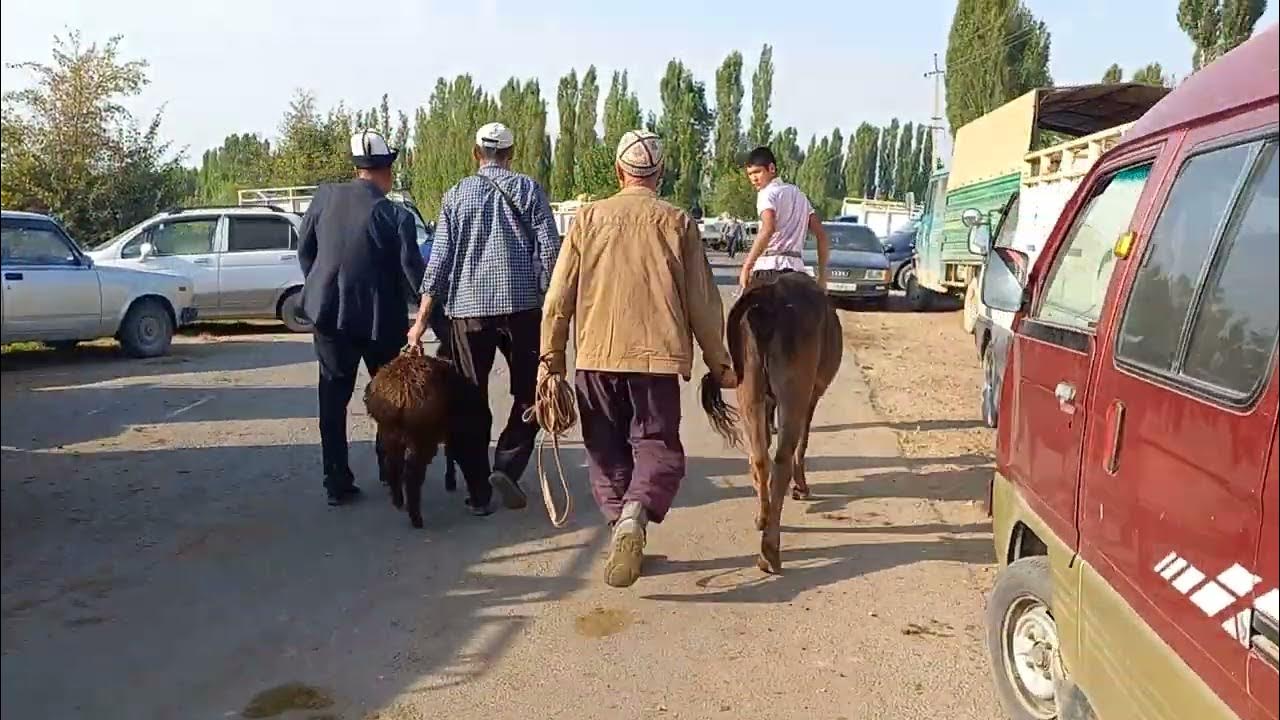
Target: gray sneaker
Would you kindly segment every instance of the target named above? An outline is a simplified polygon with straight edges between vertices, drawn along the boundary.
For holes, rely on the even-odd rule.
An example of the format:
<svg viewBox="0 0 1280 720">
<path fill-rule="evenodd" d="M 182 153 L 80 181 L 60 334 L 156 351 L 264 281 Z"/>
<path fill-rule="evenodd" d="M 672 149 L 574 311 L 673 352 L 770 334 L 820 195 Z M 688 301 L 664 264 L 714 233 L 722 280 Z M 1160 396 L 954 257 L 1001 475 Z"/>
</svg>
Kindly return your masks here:
<svg viewBox="0 0 1280 720">
<path fill-rule="evenodd" d="M 629 501 L 624 508 L 622 514 L 614 526 L 609 554 L 605 564 L 604 577 L 606 584 L 620 588 L 632 586 L 640 575 L 646 538 L 647 513 L 639 503 Z"/>
<path fill-rule="evenodd" d="M 508 509 L 521 509 L 527 507 L 527 498 L 524 492 L 517 483 L 506 474 L 499 471 L 493 471 L 489 478 L 490 485 L 499 496 L 504 507 Z"/>
</svg>

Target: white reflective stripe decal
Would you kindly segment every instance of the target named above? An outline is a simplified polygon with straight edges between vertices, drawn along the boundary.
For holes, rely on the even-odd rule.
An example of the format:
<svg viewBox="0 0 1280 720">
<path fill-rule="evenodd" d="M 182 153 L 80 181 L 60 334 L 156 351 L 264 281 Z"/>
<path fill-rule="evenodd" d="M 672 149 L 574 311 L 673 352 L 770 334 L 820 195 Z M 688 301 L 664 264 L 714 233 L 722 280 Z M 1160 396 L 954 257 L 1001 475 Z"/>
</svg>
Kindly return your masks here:
<svg viewBox="0 0 1280 720">
<path fill-rule="evenodd" d="M 1217 581 L 1229 589 L 1238 596 L 1244 596 L 1249 594 L 1253 588 L 1261 579 L 1237 563 L 1217 576 Z"/>
<path fill-rule="evenodd" d="M 1172 583 L 1174 588 L 1184 595 L 1189 592 L 1205 578 L 1205 574 L 1193 566 L 1189 566 L 1186 570 L 1177 577 Z"/>
<path fill-rule="evenodd" d="M 1198 590 L 1190 596 L 1190 600 L 1195 604 L 1208 616 L 1214 616 L 1233 603 L 1237 598 L 1225 590 L 1215 582 L 1209 581 Z"/>
<path fill-rule="evenodd" d="M 1155 572 L 1160 573 L 1170 563 L 1178 557 L 1177 552 L 1171 552 L 1154 567 Z"/>
<path fill-rule="evenodd" d="M 1224 631 L 1244 646 L 1248 645 L 1251 631 L 1250 622 L 1250 615 L 1252 611 L 1247 608 L 1233 615 L 1229 616 L 1221 625 Z"/>
<path fill-rule="evenodd" d="M 1259 597 L 1254 601 L 1254 608 L 1273 622 L 1280 622 L 1280 612 L 1278 612 L 1278 605 L 1280 605 L 1280 589 L 1274 588 L 1270 591 Z"/>
<path fill-rule="evenodd" d="M 1188 566 L 1188 562 L 1183 558 L 1179 557 L 1172 563 L 1165 567 L 1164 571 L 1160 573 L 1166 580 L 1170 580 Z"/>
</svg>

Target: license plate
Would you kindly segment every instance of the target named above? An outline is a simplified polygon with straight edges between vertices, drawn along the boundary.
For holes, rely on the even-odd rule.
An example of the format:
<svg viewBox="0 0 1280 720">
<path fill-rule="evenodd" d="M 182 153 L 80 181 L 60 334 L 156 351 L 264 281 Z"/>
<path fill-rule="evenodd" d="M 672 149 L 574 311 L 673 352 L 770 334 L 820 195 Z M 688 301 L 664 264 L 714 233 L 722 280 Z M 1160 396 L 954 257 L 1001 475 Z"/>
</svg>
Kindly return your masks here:
<svg viewBox="0 0 1280 720">
<path fill-rule="evenodd" d="M 828 282 L 828 289 L 832 291 L 845 292 L 855 292 L 859 290 L 859 287 L 857 283 L 842 282 Z"/>
</svg>

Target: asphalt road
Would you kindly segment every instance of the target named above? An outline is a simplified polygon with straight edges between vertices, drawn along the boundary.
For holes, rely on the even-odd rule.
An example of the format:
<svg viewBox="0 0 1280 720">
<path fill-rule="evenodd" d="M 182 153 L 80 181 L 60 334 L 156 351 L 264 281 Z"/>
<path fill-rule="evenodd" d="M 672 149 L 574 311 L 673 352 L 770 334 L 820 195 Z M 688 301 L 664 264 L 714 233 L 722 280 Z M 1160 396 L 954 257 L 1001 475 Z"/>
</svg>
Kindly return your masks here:
<svg viewBox="0 0 1280 720">
<path fill-rule="evenodd" d="M 644 577 L 628 591 L 609 588 L 600 580 L 606 530 L 589 496 L 580 444 L 571 441 L 564 457 L 576 493 L 574 517 L 563 531 L 551 527 L 535 495 L 528 509 L 477 519 L 464 513 L 461 494 L 445 494 L 438 460 L 429 473 L 422 532 L 393 510 L 376 480 L 371 425 L 357 399 L 352 406 L 353 465 L 369 497 L 355 507 L 328 508 L 320 484 L 314 360 L 308 338 L 242 328 L 176 342 L 170 357 L 134 362 L 105 347 L 5 357 L 2 384 L 3 656 L 0 665 L 4 717 L 191 720 L 247 716 L 319 719 L 514 718 L 996 718 L 980 622 L 992 551 L 988 524 L 967 491 L 948 483 L 948 468 L 973 466 L 975 457 L 900 457 L 895 432 L 873 411 L 854 347 L 816 417 L 809 464 L 816 500 L 788 503 L 784 512 L 784 576 L 765 577 L 754 566 L 753 492 L 742 452 L 726 449 L 698 410 L 695 384 L 685 386 L 684 426 L 689 475 L 668 521 L 651 529 Z M 500 361 L 494 379 L 495 417 L 506 417 L 506 372 Z M 727 289 L 735 272 L 726 262 L 716 272 Z"/>
</svg>

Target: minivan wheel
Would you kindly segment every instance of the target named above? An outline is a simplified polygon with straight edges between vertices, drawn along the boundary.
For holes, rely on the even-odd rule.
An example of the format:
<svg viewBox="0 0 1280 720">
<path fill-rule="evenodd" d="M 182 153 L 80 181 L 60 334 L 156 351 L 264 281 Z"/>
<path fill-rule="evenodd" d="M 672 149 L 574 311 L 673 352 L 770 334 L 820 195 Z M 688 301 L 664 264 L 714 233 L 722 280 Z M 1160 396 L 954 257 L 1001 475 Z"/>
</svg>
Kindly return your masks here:
<svg viewBox="0 0 1280 720">
<path fill-rule="evenodd" d="M 1015 720 L 1054 720 L 1058 717 L 1057 688 L 1063 673 L 1059 656 L 1059 636 L 1051 605 L 1051 583 L 1047 556 L 1036 556 L 1021 559 L 1009 565 L 998 576 L 987 605 L 986 626 L 994 681 L 998 695 L 1007 713 Z"/>
<path fill-rule="evenodd" d="M 312 324 L 302 311 L 302 294 L 300 289 L 296 289 L 289 292 L 282 300 L 280 306 L 280 319 L 289 331 L 297 333 L 307 333 L 312 331 Z"/>
<path fill-rule="evenodd" d="M 983 381 L 981 392 L 981 406 L 983 423 L 989 428 L 996 428 L 998 423 L 998 379 L 995 368 L 993 342 L 989 341 L 984 349 L 982 357 Z"/>
<path fill-rule="evenodd" d="M 127 313 L 118 333 L 118 338 L 125 353 L 136 358 L 147 358 L 160 356 L 168 352 L 174 333 L 174 324 L 169 312 L 161 302 L 152 298 L 143 298 L 134 303 Z"/>
</svg>

